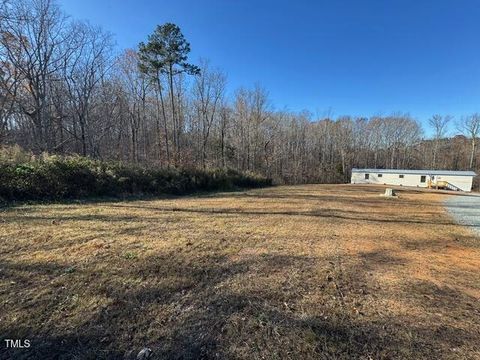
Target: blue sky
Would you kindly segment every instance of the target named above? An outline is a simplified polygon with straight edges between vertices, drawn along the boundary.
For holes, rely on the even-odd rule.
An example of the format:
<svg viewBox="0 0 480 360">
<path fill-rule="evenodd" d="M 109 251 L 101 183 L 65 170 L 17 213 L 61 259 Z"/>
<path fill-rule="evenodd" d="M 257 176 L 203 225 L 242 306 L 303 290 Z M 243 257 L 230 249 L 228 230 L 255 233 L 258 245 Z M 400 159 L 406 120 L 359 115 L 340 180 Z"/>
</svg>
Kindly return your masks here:
<svg viewBox="0 0 480 360">
<path fill-rule="evenodd" d="M 275 108 L 299 111 L 304 109 L 321 115 L 330 109 L 334 116 L 345 115 L 384 115 L 399 111 L 408 112 L 424 123 L 434 113 L 451 114 L 457 117 L 480 110 L 480 2 L 461 0 L 348 0 L 312 1 L 190 0 L 151 1 L 139 0 L 59 0 L 63 9 L 73 17 L 90 21 L 113 33 L 119 49 L 136 47 L 139 42 L 145 40 L 158 23 L 173 22 L 180 26 L 192 47 L 191 62 L 195 62 L 201 57 L 209 59 L 212 65 L 220 68 L 227 73 L 229 93 L 241 86 L 249 87 L 258 82 L 267 89 Z"/>
</svg>

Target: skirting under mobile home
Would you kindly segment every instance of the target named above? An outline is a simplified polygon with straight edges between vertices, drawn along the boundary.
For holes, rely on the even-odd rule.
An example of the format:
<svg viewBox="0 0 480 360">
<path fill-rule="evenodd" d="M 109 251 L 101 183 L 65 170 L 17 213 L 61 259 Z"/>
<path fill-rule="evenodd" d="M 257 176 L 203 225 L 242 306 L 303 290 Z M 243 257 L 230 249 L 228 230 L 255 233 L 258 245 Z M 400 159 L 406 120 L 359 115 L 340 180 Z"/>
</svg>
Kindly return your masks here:
<svg viewBox="0 0 480 360">
<path fill-rule="evenodd" d="M 357 169 L 352 169 L 351 183 L 356 184 L 377 184 L 433 188 L 440 188 L 458 191 L 470 192 L 472 190 L 473 178 L 477 175 L 472 171 L 460 171 L 438 170 L 414 170 L 392 169 Z"/>
</svg>

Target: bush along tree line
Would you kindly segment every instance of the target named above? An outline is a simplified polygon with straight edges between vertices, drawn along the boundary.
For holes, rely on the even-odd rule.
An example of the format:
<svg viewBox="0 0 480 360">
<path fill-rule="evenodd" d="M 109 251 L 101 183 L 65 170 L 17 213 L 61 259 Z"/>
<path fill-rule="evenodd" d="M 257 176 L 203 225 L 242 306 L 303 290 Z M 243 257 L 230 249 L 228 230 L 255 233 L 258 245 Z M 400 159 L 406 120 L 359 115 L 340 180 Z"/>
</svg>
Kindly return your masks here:
<svg viewBox="0 0 480 360">
<path fill-rule="evenodd" d="M 348 182 L 352 167 L 460 169 L 479 170 L 480 114 L 471 114 L 456 119 L 446 115 L 433 115 L 427 124 L 432 135 L 426 138 L 420 123 L 407 113 L 396 113 L 386 116 L 360 117 L 342 116 L 334 118 L 329 112 L 315 116 L 308 112 L 276 111 L 266 90 L 258 84 L 250 88 L 241 88 L 227 95 L 225 74 L 202 58 L 194 63 L 189 59 L 190 45 L 179 27 L 170 23 L 158 26 L 149 37 L 136 48 L 117 53 L 111 35 L 96 26 L 68 18 L 54 0 L 5 0 L 0 2 L 0 145 L 17 145 L 36 154 L 44 152 L 61 155 L 77 154 L 95 159 L 128 163 L 134 166 L 168 168 L 172 173 L 174 168 L 197 168 L 210 171 L 217 168 L 256 172 L 279 183 Z"/>
<path fill-rule="evenodd" d="M 202 191 L 231 190 L 241 188 L 251 188 L 271 185 L 271 180 L 254 174 L 244 173 L 229 169 L 214 169 L 210 170 L 143 167 L 131 164 L 124 164 L 117 162 L 108 162 L 77 156 L 62 157 L 43 154 L 39 156 L 34 156 L 15 148 L 3 149 L 0 153 L 0 203 L 7 203 L 14 200 L 50 200 L 91 197 L 109 197 L 135 195 L 149 195 L 170 194 L 179 195 Z"/>
</svg>

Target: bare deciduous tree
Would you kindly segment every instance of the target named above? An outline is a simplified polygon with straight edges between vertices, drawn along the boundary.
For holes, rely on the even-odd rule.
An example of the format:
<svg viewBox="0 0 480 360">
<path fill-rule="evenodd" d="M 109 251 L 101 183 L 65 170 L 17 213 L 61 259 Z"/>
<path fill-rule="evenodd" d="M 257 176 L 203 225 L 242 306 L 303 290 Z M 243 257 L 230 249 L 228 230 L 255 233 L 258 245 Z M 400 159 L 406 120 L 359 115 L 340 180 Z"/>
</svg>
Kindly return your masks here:
<svg viewBox="0 0 480 360">
<path fill-rule="evenodd" d="M 471 148 L 469 160 L 469 168 L 474 169 L 476 157 L 475 158 L 476 153 L 477 145 L 478 138 L 480 134 L 480 115 L 476 113 L 469 116 L 462 118 L 458 124 L 459 130 L 468 137 L 470 138 L 471 142 Z"/>
<path fill-rule="evenodd" d="M 219 114 L 218 111 L 222 103 L 225 91 L 226 78 L 224 74 L 219 71 L 213 71 L 209 69 L 209 65 L 207 61 L 202 61 L 200 74 L 195 80 L 193 88 L 195 111 L 201 127 L 201 133 L 202 141 L 201 150 L 202 156 L 201 160 L 203 168 L 206 168 L 207 156 L 207 147 L 211 132 L 212 127 Z"/>
<path fill-rule="evenodd" d="M 437 156 L 439 149 L 440 142 L 446 135 L 448 129 L 448 125 L 453 117 L 448 115 L 444 116 L 437 114 L 435 114 L 428 120 L 429 124 L 434 130 L 434 145 L 432 157 L 432 163 L 431 165 L 432 169 L 435 169 L 437 165 Z"/>
<path fill-rule="evenodd" d="M 114 57 L 111 37 L 99 28 L 69 19 L 53 0 L 0 0 L 0 142 L 20 145 L 37 153 L 45 150 L 62 154 L 76 153 L 93 157 L 139 163 L 210 168 L 219 167 L 258 172 L 273 177 L 278 183 L 347 182 L 352 167 L 397 168 L 440 167 L 454 169 L 477 168 L 480 116 L 476 114 L 463 118 L 458 127 L 462 134 L 447 138 L 446 130 L 451 116 L 434 115 L 429 122 L 435 131 L 432 139 L 422 139 L 422 128 L 417 120 L 403 113 L 368 118 L 345 116 L 334 118 L 331 111 L 317 118 L 308 112 L 277 111 L 273 108 L 267 91 L 259 85 L 238 89 L 230 99 L 226 93 L 226 77 L 220 70 L 212 70 L 207 61 L 202 61 L 202 71 L 187 62 L 190 46 L 175 24 L 162 24 L 138 50 L 128 50 L 118 57 Z M 193 78 L 189 74 L 200 75 Z"/>
</svg>

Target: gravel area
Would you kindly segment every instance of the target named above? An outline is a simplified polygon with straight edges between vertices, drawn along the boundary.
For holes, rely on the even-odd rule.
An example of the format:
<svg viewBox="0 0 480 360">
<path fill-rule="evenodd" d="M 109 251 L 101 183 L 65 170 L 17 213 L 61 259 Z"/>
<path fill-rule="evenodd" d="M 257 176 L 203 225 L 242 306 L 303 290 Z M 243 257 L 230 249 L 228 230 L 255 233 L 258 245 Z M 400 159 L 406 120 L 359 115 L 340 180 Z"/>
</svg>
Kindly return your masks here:
<svg viewBox="0 0 480 360">
<path fill-rule="evenodd" d="M 458 223 L 469 226 L 480 236 L 480 196 L 474 195 L 469 196 L 450 196 L 445 202 L 446 207 L 448 211 Z"/>
</svg>

